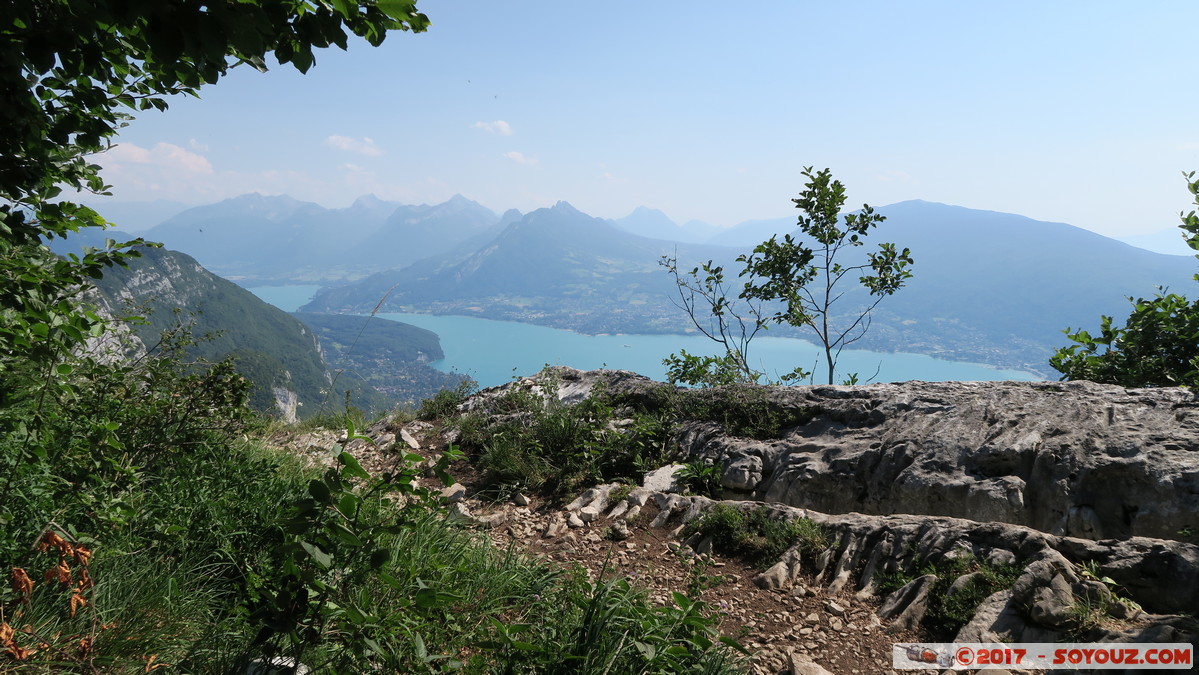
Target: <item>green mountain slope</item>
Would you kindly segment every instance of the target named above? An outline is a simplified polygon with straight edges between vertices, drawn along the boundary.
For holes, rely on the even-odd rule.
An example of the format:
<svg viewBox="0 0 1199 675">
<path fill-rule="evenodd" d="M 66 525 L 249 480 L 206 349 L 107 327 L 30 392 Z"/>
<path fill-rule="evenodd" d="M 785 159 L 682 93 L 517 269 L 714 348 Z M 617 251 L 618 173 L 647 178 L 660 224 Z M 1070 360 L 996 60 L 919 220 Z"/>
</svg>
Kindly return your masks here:
<svg viewBox="0 0 1199 675">
<path fill-rule="evenodd" d="M 659 257 L 679 251 L 696 258 L 730 251 L 643 238 L 621 230 L 609 222 L 582 213 L 562 201 L 554 207 L 531 212 L 473 252 L 456 257 L 440 256 L 397 271 L 376 274 L 356 283 L 320 291 L 305 311 L 368 313 L 380 303 L 383 311 L 427 310 L 533 322 L 588 332 L 654 332 L 682 330 L 686 324 L 670 302 L 673 285 L 658 263 Z"/>
<path fill-rule="evenodd" d="M 324 356 L 335 372 L 335 385 L 344 376 L 363 381 L 398 404 L 413 405 L 443 389 L 456 387 L 464 376 L 440 372 L 426 363 L 443 359 L 439 338 L 431 331 L 399 322 L 365 316 L 304 313 L 295 313 L 296 317 L 319 337 Z"/>
<path fill-rule="evenodd" d="M 330 394 L 331 373 L 322 356 L 316 334 L 297 319 L 265 303 L 246 290 L 211 273 L 188 255 L 164 249 L 142 248 L 142 256 L 125 269 L 111 269 L 96 285 L 113 316 L 145 316 L 145 323 L 133 327 L 135 334 L 149 349 L 157 345 L 164 331 L 188 325 L 193 336 L 201 339 L 188 349 L 190 357 L 213 362 L 232 355 L 240 372 L 253 382 L 252 401 L 253 408 L 288 418 L 291 411 L 302 417 L 342 405 L 342 398 Z M 360 382 L 347 381 L 341 387 L 355 390 L 360 407 L 386 407 L 386 399 Z"/>
</svg>

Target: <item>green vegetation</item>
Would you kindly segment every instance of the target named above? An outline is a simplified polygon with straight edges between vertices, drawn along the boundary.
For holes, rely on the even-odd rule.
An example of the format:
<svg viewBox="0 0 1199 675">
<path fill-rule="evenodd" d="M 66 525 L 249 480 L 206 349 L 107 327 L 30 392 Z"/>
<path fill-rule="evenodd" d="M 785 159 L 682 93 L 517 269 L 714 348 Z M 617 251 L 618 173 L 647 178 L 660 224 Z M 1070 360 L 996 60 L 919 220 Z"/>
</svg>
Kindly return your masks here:
<svg viewBox="0 0 1199 675">
<path fill-rule="evenodd" d="M 1101 316 L 1100 335 L 1094 336 L 1085 330 L 1063 331 L 1074 344 L 1060 349 L 1050 360 L 1050 365 L 1062 374 L 1062 380 L 1087 380 L 1130 387 L 1165 386 L 1199 386 L 1199 301 L 1191 301 L 1183 296 L 1160 289 L 1156 298 L 1128 298 L 1134 308 L 1122 327 L 1113 325 L 1112 316 Z M 1193 250 L 1199 251 L 1199 213 L 1192 211 L 1181 214 L 1183 237 Z M 1192 172 L 1185 175 L 1189 190 L 1199 206 L 1199 183 Z"/>
<path fill-rule="evenodd" d="M 829 545 L 828 536 L 823 527 L 806 518 L 786 519 L 780 518 L 765 506 L 746 511 L 724 504 L 717 504 L 684 529 L 684 536 L 697 534 L 711 538 L 714 549 L 726 555 L 738 556 L 750 563 L 765 568 L 775 563 L 789 549 L 798 543 L 802 557 L 810 559 L 816 557 Z"/>
<path fill-rule="evenodd" d="M 1018 565 L 998 565 L 979 560 L 974 555 L 966 555 L 955 558 L 949 558 L 935 564 L 929 564 L 913 572 L 896 571 L 879 575 L 878 591 L 880 596 L 884 596 L 927 574 L 937 574 L 937 580 L 929 594 L 928 608 L 924 620 L 924 626 L 931 631 L 934 637 L 950 639 L 973 617 L 975 611 L 984 600 L 996 592 L 1011 588 L 1024 569 Z M 951 591 L 951 587 L 963 576 L 966 580 Z"/>
<path fill-rule="evenodd" d="M 581 402 L 565 405 L 551 394 L 557 387 L 550 371 L 544 371 L 538 390 L 517 384 L 469 413 L 456 414 L 456 408 L 469 390 L 447 390 L 423 404 L 419 416 L 427 420 L 444 415 L 458 431 L 460 444 L 484 473 L 488 483 L 502 492 L 529 491 L 560 497 L 601 482 L 639 481 L 644 472 L 668 462 L 667 442 L 677 420 L 715 421 L 729 434 L 764 439 L 780 437 L 787 430 L 808 422 L 816 411 L 807 409 L 797 411 L 772 404 L 764 388 L 740 385 L 704 391 L 682 391 L 661 387 L 632 397 L 599 390 Z M 701 459 L 688 479 L 694 492 L 711 494 L 719 489 L 721 467 L 704 465 Z"/>
<path fill-rule="evenodd" d="M 773 323 L 812 331 L 824 349 L 829 384 L 833 384 L 836 364 L 842 349 L 864 337 L 870 325 L 870 314 L 882 299 L 897 292 L 911 276 L 912 259 L 908 248 L 898 251 L 893 243 L 884 243 L 864 260 L 847 265 L 837 258 L 843 250 L 861 246 L 870 230 L 886 219 L 865 204 L 859 213 L 840 215 L 847 198 L 842 183 L 832 179 L 828 168 L 815 173 L 807 166 L 802 174 L 809 179 L 795 203 L 803 212 L 798 221 L 799 231 L 812 242 L 814 249 L 788 235 L 761 243 L 749 254 L 736 258 L 744 266 L 738 276 L 747 278 L 737 296 L 733 298 L 722 268 L 710 261 L 687 272 L 679 272 L 676 259 L 667 255 L 660 262 L 674 278 L 682 308 L 699 331 L 725 348 L 723 357 L 699 357 L 685 353 L 665 359 L 670 381 L 703 386 L 759 381 L 763 375 L 749 366 L 748 349 L 757 333 Z M 869 297 L 860 306 L 847 312 L 835 307 L 847 294 L 840 286 L 846 276 L 856 276 Z M 780 378 L 785 382 L 801 380 L 811 375 L 800 367 Z M 708 321 L 700 321 L 701 315 L 710 315 Z"/>
<path fill-rule="evenodd" d="M 616 403 L 610 396 L 594 395 L 577 404 L 565 405 L 550 397 L 515 386 L 490 403 L 488 410 L 467 413 L 453 422 L 458 428 L 464 449 L 476 458 L 476 463 L 492 486 L 502 491 L 526 490 L 559 497 L 570 494 L 585 486 L 624 479 L 639 480 L 642 473 L 663 463 L 668 428 L 665 417 L 651 412 L 632 412 L 625 424 L 617 425 Z M 439 410 L 446 405 L 433 403 Z"/>
<path fill-rule="evenodd" d="M 294 317 L 262 301 L 248 291 L 205 270 L 188 255 L 169 250 L 138 247 L 141 256 L 126 267 L 115 268 L 94 282 L 102 301 L 113 315 L 141 315 L 129 324 L 135 336 L 151 348 L 167 334 L 179 334 L 182 330 L 198 337 L 185 348 L 186 358 L 198 363 L 213 363 L 231 357 L 238 372 L 251 381 L 250 407 L 264 414 L 278 415 L 275 389 L 284 389 L 296 394 L 299 404 L 297 414 L 303 418 L 338 408 L 345 390 L 351 391 L 355 405 L 374 412 L 390 408 L 393 400 L 378 393 L 354 373 L 347 373 L 334 382 L 312 331 Z M 139 292 L 137 307 L 122 304 L 132 288 L 154 288 L 153 292 Z"/>
<path fill-rule="evenodd" d="M 664 404 L 674 418 L 715 422 L 728 434 L 762 440 L 780 438 L 787 429 L 808 423 L 819 411 L 814 408 L 785 408 L 772 402 L 766 389 L 754 385 L 738 384 L 711 391 L 671 392 L 666 394 Z"/>
<path fill-rule="evenodd" d="M 444 388 L 432 396 L 422 400 L 416 414 L 416 418 L 428 421 L 432 420 L 449 418 L 457 414 L 459 406 L 472 394 L 476 391 L 477 385 L 472 380 L 464 379 L 452 388 Z"/>
<path fill-rule="evenodd" d="M 721 471 L 719 467 L 709 461 L 701 460 L 696 460 L 686 463 L 675 475 L 689 493 L 715 498 L 719 495 L 721 488 Z"/>
<path fill-rule="evenodd" d="M 864 336 L 870 324 L 870 314 L 882 299 L 900 289 L 911 275 L 912 259 L 908 248 L 898 251 L 893 243 L 884 243 L 863 262 L 845 265 L 837 260 L 842 249 L 863 246 L 863 237 L 886 218 L 864 203 L 860 213 L 845 214 L 841 227 L 841 210 L 847 200 L 842 183 L 832 179 L 828 168 L 813 174 L 812 167 L 806 167 L 802 174 L 810 180 L 794 203 L 802 211 L 798 223 L 800 231 L 814 241 L 814 250 L 799 244 L 787 234 L 780 243 L 774 237 L 756 247 L 750 255 L 737 258 L 746 266 L 740 275 L 763 281 L 746 285 L 743 298 L 782 302 L 784 306 L 770 318 L 776 323 L 808 328 L 815 333 L 824 349 L 829 385 L 833 384 L 836 364 L 841 351 Z M 847 312 L 834 311 L 834 306 L 846 295 L 839 285 L 846 276 L 858 276 L 858 281 L 871 297 L 860 307 Z M 809 287 L 813 281 L 817 282 L 815 292 Z"/>
<path fill-rule="evenodd" d="M 811 166 L 802 170 L 808 181 L 794 205 L 803 211 L 799 221 L 800 232 L 813 242 L 814 249 L 786 234 L 780 242 L 774 235 L 749 252 L 736 258 L 743 266 L 738 276 L 747 278 L 736 297 L 725 280 L 723 267 L 709 262 L 682 273 L 674 257 L 662 257 L 662 264 L 674 279 L 679 296 L 678 305 L 701 333 L 723 347 L 724 356 L 693 356 L 685 351 L 664 359 L 671 384 L 713 386 L 758 381 L 764 376 L 749 366 L 748 351 L 754 337 L 772 323 L 814 332 L 823 347 L 831 386 L 841 350 L 865 336 L 870 324 L 870 315 L 884 298 L 897 292 L 911 276 L 911 252 L 905 248 L 900 252 L 893 243 L 883 243 L 865 259 L 845 266 L 837 257 L 843 250 L 864 245 L 863 238 L 885 218 L 864 203 L 861 212 L 839 216 L 845 201 L 845 187 L 826 169 L 814 173 Z M 869 297 L 848 313 L 836 306 L 847 294 L 840 286 L 846 276 L 856 276 Z M 781 377 L 784 382 L 803 380 L 813 375 L 800 367 Z M 857 383 L 857 374 L 851 374 L 847 384 Z"/>
<path fill-rule="evenodd" d="M 325 358 L 336 373 L 335 390 L 361 382 L 382 394 L 390 405 L 412 406 L 447 389 L 455 388 L 468 379 L 464 376 L 442 372 L 425 364 L 444 358 L 438 337 L 434 332 L 399 322 L 362 316 L 304 313 L 292 313 L 294 317 L 312 330 L 320 340 Z M 381 410 L 382 406 L 367 406 L 374 410 Z"/>
<path fill-rule="evenodd" d="M 22 461 L 19 439 L 9 436 L 0 448 L 6 470 L 0 552 L 15 584 L 0 593 L 2 614 L 0 668 L 19 663 L 24 672 L 142 672 L 148 665 L 165 664 L 190 672 L 231 672 L 270 655 L 298 659 L 318 672 L 412 672 L 455 667 L 467 672 L 659 672 L 732 672 L 733 664 L 704 605 L 679 595 L 672 607 L 653 607 L 642 593 L 617 580 L 597 582 L 492 548 L 490 544 L 450 524 L 431 489 L 418 486 L 417 456 L 409 456 L 391 473 L 371 477 L 345 452 L 336 467 L 319 474 L 290 457 L 239 439 L 252 421 L 245 403 L 247 384 L 226 362 L 199 376 L 166 355 L 157 355 L 121 370 L 79 362 L 69 380 L 77 397 L 47 402 L 47 461 Z M 441 471 L 456 455 L 448 452 L 437 467 Z"/>
<path fill-rule="evenodd" d="M 427 671 L 575 673 L 658 672 L 731 672 L 732 663 L 705 605 L 676 594 L 674 606 L 657 607 L 621 580 L 595 582 L 494 550 L 448 523 L 432 490 L 418 482 L 415 456 L 403 457 L 392 472 L 372 477 L 346 452 L 323 474 L 248 441 L 257 423 L 248 406 L 253 386 L 229 361 L 194 363 L 187 340 L 166 339 L 138 359 L 104 363 L 90 357 L 90 342 L 111 328 L 78 300 L 88 281 L 134 255 L 113 243 L 59 259 L 42 243 L 104 222 L 91 210 L 54 200 L 64 188 L 105 189 L 87 154 L 104 149 L 128 110 L 163 109 L 167 93 L 196 93 L 203 83 L 215 83 L 233 63 L 261 66 L 267 53 L 304 71 L 313 64 L 312 47 L 347 44 L 347 30 L 377 45 L 391 28 L 424 29 L 428 22 L 409 0 L 315 3 L 294 0 L 199 3 L 171 0 L 143 3 L 43 1 L 8 6 L 0 41 L 0 109 L 9 126 L 0 146 L 0 412 L 0 561 L 9 581 L 0 592 L 0 669 L 36 673 L 81 672 L 142 673 L 169 666 L 184 672 L 243 672 L 253 660 L 291 658 L 318 672 Z M 441 473 L 455 455 L 448 451 L 434 469 Z"/>
</svg>

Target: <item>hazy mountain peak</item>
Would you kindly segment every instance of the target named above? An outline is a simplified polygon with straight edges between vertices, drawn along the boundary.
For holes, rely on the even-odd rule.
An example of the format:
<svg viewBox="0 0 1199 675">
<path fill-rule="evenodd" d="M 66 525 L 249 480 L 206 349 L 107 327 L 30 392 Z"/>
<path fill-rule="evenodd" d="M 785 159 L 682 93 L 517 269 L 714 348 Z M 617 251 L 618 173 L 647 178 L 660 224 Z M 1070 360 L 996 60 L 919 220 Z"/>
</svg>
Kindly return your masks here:
<svg viewBox="0 0 1199 675">
<path fill-rule="evenodd" d="M 304 203 L 294 198 L 284 194 L 274 195 L 268 195 L 258 192 L 252 192 L 226 199 L 219 203 L 223 204 L 245 206 L 269 205 L 276 206 L 297 206 Z"/>
<path fill-rule="evenodd" d="M 641 218 L 650 217 L 667 220 L 671 219 L 661 210 L 645 206 L 637 206 L 626 218 L 640 217 Z"/>
<path fill-rule="evenodd" d="M 500 218 L 499 225 L 506 225 L 517 222 L 522 219 L 524 215 L 517 209 L 512 208 L 504 212 Z"/>
<path fill-rule="evenodd" d="M 375 194 L 371 193 L 358 197 L 351 206 L 351 208 L 372 208 L 380 205 L 385 204 L 384 200 L 379 199 Z"/>
<path fill-rule="evenodd" d="M 582 215 L 585 215 L 568 202 L 564 201 L 557 201 L 551 209 L 552 211 L 566 213 L 574 213 Z"/>
</svg>

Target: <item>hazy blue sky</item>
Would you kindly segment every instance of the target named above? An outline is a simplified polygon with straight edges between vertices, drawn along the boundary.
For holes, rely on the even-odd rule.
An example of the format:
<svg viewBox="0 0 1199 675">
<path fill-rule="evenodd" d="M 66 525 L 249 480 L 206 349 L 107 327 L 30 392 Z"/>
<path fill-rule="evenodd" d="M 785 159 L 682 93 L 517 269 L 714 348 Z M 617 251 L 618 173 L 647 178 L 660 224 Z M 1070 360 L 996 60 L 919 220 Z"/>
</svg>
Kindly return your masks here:
<svg viewBox="0 0 1199 675">
<path fill-rule="evenodd" d="M 1067 222 L 1113 236 L 1172 227 L 1189 201 L 1180 171 L 1199 169 L 1199 91 L 1194 44 L 1199 2 L 934 2 L 918 1 L 616 2 L 421 0 L 433 24 L 425 34 L 392 33 L 380 49 L 354 42 L 348 51 L 324 50 L 307 76 L 277 65 L 266 75 L 241 67 L 197 99 L 175 99 L 166 114 L 145 113 L 123 130 L 117 147 L 99 159 L 120 200 L 173 199 L 197 205 L 248 192 L 283 193 L 336 208 L 365 193 L 410 203 L 439 202 L 458 192 L 495 209 L 532 210 L 564 199 L 594 216 L 621 217 L 640 204 L 661 209 L 679 223 L 695 218 L 720 225 L 792 214 L 803 165 L 827 166 L 847 185 L 851 204 L 881 205 L 916 198 Z"/>
</svg>

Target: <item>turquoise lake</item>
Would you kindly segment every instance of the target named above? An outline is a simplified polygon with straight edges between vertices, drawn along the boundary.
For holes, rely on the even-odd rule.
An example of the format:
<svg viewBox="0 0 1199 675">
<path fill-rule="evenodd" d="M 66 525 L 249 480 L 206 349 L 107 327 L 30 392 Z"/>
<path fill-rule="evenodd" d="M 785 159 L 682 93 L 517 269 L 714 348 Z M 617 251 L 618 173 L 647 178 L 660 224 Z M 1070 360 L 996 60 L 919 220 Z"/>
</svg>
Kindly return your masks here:
<svg viewBox="0 0 1199 675">
<path fill-rule="evenodd" d="M 610 368 L 630 370 L 658 380 L 664 379 L 663 358 L 682 349 L 694 354 L 716 354 L 714 343 L 700 336 L 660 335 L 587 335 L 535 325 L 462 316 L 442 316 L 422 314 L 381 313 L 369 320 L 395 320 L 425 328 L 438 334 L 446 358 L 431 365 L 443 371 L 467 374 L 484 386 L 503 384 L 516 376 L 532 374 L 546 365 L 566 365 L 581 369 Z M 862 350 L 844 350 L 838 365 L 838 373 L 857 372 L 863 381 L 877 371 L 874 381 L 1017 380 L 1039 380 L 1038 376 L 1023 371 L 999 369 L 983 364 L 947 361 L 920 354 L 874 352 Z M 758 337 L 751 346 L 750 359 L 755 366 L 772 376 L 790 371 L 798 365 L 808 370 L 820 369 L 821 349 L 812 343 L 792 338 Z M 262 299 L 286 311 L 292 312 L 312 298 L 319 286 L 286 286 L 249 288 Z"/>
</svg>

